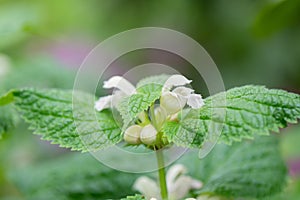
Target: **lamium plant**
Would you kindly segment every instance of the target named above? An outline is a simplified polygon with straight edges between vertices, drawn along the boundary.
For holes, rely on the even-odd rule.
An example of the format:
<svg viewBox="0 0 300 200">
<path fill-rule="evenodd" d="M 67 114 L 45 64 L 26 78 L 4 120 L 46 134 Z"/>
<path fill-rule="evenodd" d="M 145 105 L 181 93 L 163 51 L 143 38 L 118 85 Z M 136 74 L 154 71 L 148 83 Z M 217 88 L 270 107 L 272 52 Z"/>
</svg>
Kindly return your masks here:
<svg viewBox="0 0 300 200">
<path fill-rule="evenodd" d="M 103 89 L 115 89 L 112 94 L 98 99 L 93 95 L 80 91 L 29 88 L 13 89 L 0 98 L 0 106 L 12 104 L 36 134 L 41 135 L 43 140 L 49 140 L 53 143 L 74 150 L 85 152 L 93 152 L 120 143 L 126 146 L 142 147 L 155 152 L 157 159 L 158 181 L 143 175 L 135 180 L 134 184 L 130 186 L 137 194 L 130 193 L 123 199 L 144 199 L 159 200 L 200 199 L 264 198 L 282 191 L 285 185 L 287 171 L 278 149 L 278 139 L 269 133 L 273 131 L 278 132 L 280 128 L 284 128 L 290 123 L 296 123 L 300 117 L 300 95 L 281 90 L 251 85 L 235 88 L 211 96 L 204 99 L 188 86 L 192 81 L 181 75 L 158 75 L 145 78 L 138 82 L 136 87 L 122 77 L 115 76 L 104 82 Z M 207 144 L 211 144 L 212 151 L 203 159 L 197 159 L 197 154 L 188 154 L 168 168 L 165 165 L 163 152 L 172 146 L 203 150 Z M 11 120 L 5 118 L 0 124 L 0 137 L 11 125 Z M 5 114 L 8 118 L 12 115 L 9 108 Z M 214 142 L 218 143 L 215 147 Z"/>
</svg>

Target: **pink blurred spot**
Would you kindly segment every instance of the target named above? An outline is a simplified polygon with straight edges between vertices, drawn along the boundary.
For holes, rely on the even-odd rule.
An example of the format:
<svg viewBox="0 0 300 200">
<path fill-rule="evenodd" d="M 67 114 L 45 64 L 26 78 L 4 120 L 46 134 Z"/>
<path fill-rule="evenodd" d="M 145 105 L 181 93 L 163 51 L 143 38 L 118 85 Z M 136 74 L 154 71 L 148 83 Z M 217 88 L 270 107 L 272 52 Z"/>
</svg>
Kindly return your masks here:
<svg viewBox="0 0 300 200">
<path fill-rule="evenodd" d="M 292 176 L 300 176 L 300 158 L 292 160 L 290 160 L 288 162 L 289 170 L 289 174 Z"/>
<path fill-rule="evenodd" d="M 80 67 L 85 58 L 92 49 L 94 47 L 89 43 L 91 42 L 85 42 L 81 40 L 77 39 L 70 39 L 72 40 L 68 40 L 57 42 L 59 43 L 50 44 L 47 49 L 48 52 L 57 60 L 63 64 L 69 67 L 74 68 L 76 69 Z"/>
</svg>

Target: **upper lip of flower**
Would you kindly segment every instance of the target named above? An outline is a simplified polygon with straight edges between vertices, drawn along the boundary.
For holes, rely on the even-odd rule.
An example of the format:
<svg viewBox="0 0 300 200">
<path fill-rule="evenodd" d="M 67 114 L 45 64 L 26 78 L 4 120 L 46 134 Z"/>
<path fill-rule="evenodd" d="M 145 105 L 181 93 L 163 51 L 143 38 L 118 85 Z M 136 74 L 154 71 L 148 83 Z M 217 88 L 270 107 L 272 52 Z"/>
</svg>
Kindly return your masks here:
<svg viewBox="0 0 300 200">
<path fill-rule="evenodd" d="M 185 101 L 190 107 L 195 109 L 199 108 L 204 105 L 201 95 L 197 94 L 193 94 L 194 90 L 186 87 L 181 87 L 190 83 L 193 82 L 182 75 L 171 75 L 167 80 L 164 85 L 162 91 L 162 96 L 168 93 L 177 98 Z M 108 80 L 104 82 L 103 88 L 107 89 L 116 88 L 118 89 L 114 94 L 102 97 L 101 96 L 97 102 L 96 100 L 95 106 L 96 111 L 101 111 L 104 109 L 112 107 L 119 102 L 121 98 L 125 96 L 129 96 L 136 93 L 136 89 L 129 81 L 124 78 L 120 76 L 113 76 Z M 172 87 L 176 87 L 176 88 L 171 91 Z"/>
<path fill-rule="evenodd" d="M 117 88 L 127 95 L 131 95 L 135 93 L 136 92 L 135 88 L 129 81 L 124 78 L 120 76 L 112 76 L 108 81 L 104 81 L 104 83 L 103 88 L 108 89 L 113 88 Z"/>
<path fill-rule="evenodd" d="M 118 103 L 122 97 L 131 95 L 137 92 L 134 86 L 128 81 L 124 78 L 120 76 L 114 76 L 109 79 L 110 80 L 104 81 L 103 88 L 108 89 L 115 88 L 119 89 L 114 94 L 102 97 L 101 96 L 97 102 L 96 100 L 95 106 L 94 106 L 97 111 L 101 111 L 107 108 L 113 107 L 115 104 L 119 104 Z"/>
</svg>

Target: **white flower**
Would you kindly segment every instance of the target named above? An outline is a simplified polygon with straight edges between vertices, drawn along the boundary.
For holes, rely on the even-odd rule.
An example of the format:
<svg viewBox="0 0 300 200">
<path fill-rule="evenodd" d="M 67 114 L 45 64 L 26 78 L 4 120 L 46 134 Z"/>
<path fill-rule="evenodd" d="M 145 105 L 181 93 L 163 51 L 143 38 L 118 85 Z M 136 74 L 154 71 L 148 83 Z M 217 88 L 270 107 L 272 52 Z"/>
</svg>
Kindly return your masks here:
<svg viewBox="0 0 300 200">
<path fill-rule="evenodd" d="M 104 82 L 103 88 L 108 89 L 113 88 L 117 88 L 123 92 L 128 95 L 135 93 L 135 87 L 128 81 L 124 78 L 120 76 L 113 76 L 113 77 L 109 79 L 110 80 Z"/>
<path fill-rule="evenodd" d="M 196 109 L 201 108 L 204 104 L 203 100 L 200 94 L 193 94 L 194 90 L 191 89 L 186 87 L 178 87 L 174 89 L 171 91 L 172 88 L 178 86 L 183 86 L 188 84 L 192 82 L 192 81 L 185 78 L 184 76 L 180 75 L 172 75 L 165 83 L 163 87 L 162 95 L 160 101 L 162 107 L 166 110 L 168 114 L 172 115 L 178 112 L 185 107 L 186 104 L 190 106 L 191 108 Z"/>
<path fill-rule="evenodd" d="M 144 144 L 151 145 L 155 144 L 156 140 L 157 133 L 158 133 L 154 126 L 151 124 L 149 124 L 145 126 L 142 130 L 140 134 L 140 139 Z"/>
<path fill-rule="evenodd" d="M 152 199 L 161 199 L 160 196 L 160 190 L 156 182 L 153 180 L 145 176 L 141 176 L 143 177 L 139 177 L 135 182 L 133 186 L 133 189 L 140 192 L 144 195 L 147 200 Z"/>
<path fill-rule="evenodd" d="M 187 105 L 195 109 L 199 108 L 204 105 L 201 95 L 194 93 L 194 90 L 183 86 L 187 84 L 191 83 L 191 81 L 181 75 L 172 75 L 167 79 L 162 88 L 160 100 L 160 105 L 150 112 L 151 118 L 150 116 L 151 122 L 149 119 L 149 112 L 145 111 L 140 112 L 137 116 L 139 120 L 138 125 L 134 125 L 128 128 L 124 133 L 124 139 L 127 143 L 132 144 L 139 144 L 154 145 L 157 141 L 157 135 L 164 123 L 168 120 L 173 120 L 177 119 L 178 114 L 177 113 Z M 114 76 L 108 80 L 104 82 L 103 88 L 107 89 L 116 88 L 118 89 L 111 95 L 100 97 L 98 101 L 96 101 L 94 106 L 97 111 L 101 111 L 108 108 L 118 107 L 117 106 L 123 98 L 131 95 L 136 93 L 135 87 L 127 80 L 120 76 Z M 155 108 L 153 104 L 151 109 Z"/>
<path fill-rule="evenodd" d="M 194 90 L 186 87 L 177 87 L 178 86 L 183 86 L 188 84 L 192 82 L 192 81 L 188 79 L 181 75 L 173 75 L 168 78 L 163 87 L 162 91 L 162 95 L 160 100 L 161 106 L 165 109 L 168 114 L 174 114 L 178 112 L 187 104 L 193 109 L 197 109 L 203 106 L 204 104 L 202 97 L 198 94 L 194 94 Z M 109 95 L 104 97 L 100 97 L 98 101 L 97 100 L 95 104 L 95 108 L 97 111 L 101 111 L 106 108 L 115 107 L 123 97 L 131 95 L 135 93 L 136 91 L 135 87 L 128 81 L 124 78 L 120 76 L 114 76 L 108 80 L 104 82 L 103 88 L 108 89 L 115 88 L 119 89 L 112 95 Z M 178 88 L 176 88 L 171 91 L 174 86 Z"/>
<path fill-rule="evenodd" d="M 97 100 L 95 104 L 95 108 L 97 111 L 101 111 L 104 109 L 112 107 L 115 107 L 123 97 L 131 95 L 135 93 L 136 91 L 134 86 L 128 81 L 122 77 L 120 76 L 113 76 L 113 77 L 109 79 L 110 80 L 104 82 L 103 88 L 108 89 L 115 88 L 119 89 L 113 95 L 103 96 L 105 97 L 100 97 L 98 101 Z"/>
<path fill-rule="evenodd" d="M 187 171 L 187 170 L 184 166 L 180 164 L 176 164 L 169 169 L 166 176 L 166 181 L 167 183 L 169 200 L 178 200 L 183 198 L 188 194 L 190 190 L 195 189 L 200 189 L 202 186 L 202 182 L 201 182 L 190 177 L 186 175 Z M 136 180 L 133 186 L 134 189 L 142 193 L 146 198 L 147 199 L 155 198 L 155 199 L 159 200 L 161 199 L 158 186 L 153 180 L 148 178 L 149 177 L 142 176 Z"/>
<path fill-rule="evenodd" d="M 125 130 L 124 137 L 124 139 L 127 143 L 132 144 L 139 144 L 141 143 L 140 138 L 140 134 L 143 128 L 142 126 L 137 125 L 133 125 L 131 126 Z"/>
</svg>

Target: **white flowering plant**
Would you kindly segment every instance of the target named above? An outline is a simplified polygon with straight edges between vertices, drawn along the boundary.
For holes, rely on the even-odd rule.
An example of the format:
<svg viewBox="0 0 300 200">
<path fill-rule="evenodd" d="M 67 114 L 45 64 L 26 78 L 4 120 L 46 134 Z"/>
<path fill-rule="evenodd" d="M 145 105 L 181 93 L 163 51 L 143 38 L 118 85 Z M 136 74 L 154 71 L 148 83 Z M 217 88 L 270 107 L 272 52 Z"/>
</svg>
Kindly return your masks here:
<svg viewBox="0 0 300 200">
<path fill-rule="evenodd" d="M 124 199 L 168 199 L 172 200 L 187 199 L 262 198 L 280 192 L 284 187 L 287 171 L 279 153 L 277 137 L 268 136 L 270 131 L 278 131 L 289 123 L 296 123 L 300 116 L 300 95 L 281 90 L 252 85 L 234 88 L 204 99 L 188 86 L 192 81 L 181 75 L 159 75 L 142 79 L 135 87 L 123 77 L 116 76 L 103 83 L 105 89 L 115 88 L 113 94 L 97 99 L 92 95 L 84 92 L 53 89 L 36 89 L 32 88 L 14 89 L 0 97 L 0 106 L 11 104 L 15 107 L 32 129 L 44 139 L 64 147 L 83 152 L 93 152 L 122 142 L 130 146 L 142 146 L 156 153 L 158 170 L 158 180 L 145 176 L 137 177 L 131 186 L 138 194 L 130 196 Z M 219 144 L 215 146 L 210 154 L 202 160 L 188 157 L 181 159 L 167 170 L 164 162 L 163 151 L 171 146 L 177 146 L 194 149 L 202 149 L 206 142 L 211 142 L 215 139 Z M 7 125 L 4 120 L 0 125 L 0 136 L 7 131 Z M 211 129 L 220 133 L 211 138 Z"/>
</svg>

